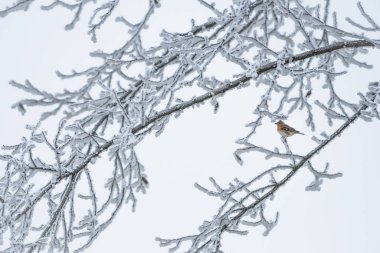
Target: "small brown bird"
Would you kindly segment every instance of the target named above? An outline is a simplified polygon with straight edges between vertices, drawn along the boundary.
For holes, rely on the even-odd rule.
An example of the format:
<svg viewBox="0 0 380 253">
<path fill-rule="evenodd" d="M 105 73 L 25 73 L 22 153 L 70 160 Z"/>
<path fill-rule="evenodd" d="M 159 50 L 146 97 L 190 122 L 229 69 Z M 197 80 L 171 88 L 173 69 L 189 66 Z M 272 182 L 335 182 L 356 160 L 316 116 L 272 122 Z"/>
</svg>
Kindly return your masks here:
<svg viewBox="0 0 380 253">
<path fill-rule="evenodd" d="M 285 138 L 292 136 L 295 134 L 300 134 L 304 135 L 304 134 L 293 128 L 286 124 L 281 120 L 280 120 L 274 124 L 278 125 L 277 126 L 277 130 L 279 134 Z"/>
</svg>

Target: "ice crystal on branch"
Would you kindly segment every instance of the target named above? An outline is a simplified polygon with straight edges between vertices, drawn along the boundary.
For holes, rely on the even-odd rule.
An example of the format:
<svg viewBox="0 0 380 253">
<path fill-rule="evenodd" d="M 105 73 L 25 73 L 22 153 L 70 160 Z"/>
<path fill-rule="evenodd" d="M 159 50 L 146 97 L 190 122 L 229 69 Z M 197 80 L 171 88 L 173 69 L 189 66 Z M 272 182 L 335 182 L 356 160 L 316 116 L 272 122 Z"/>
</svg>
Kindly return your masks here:
<svg viewBox="0 0 380 253">
<path fill-rule="evenodd" d="M 158 239 L 162 246 L 172 246 L 171 251 L 192 252 L 222 252 L 222 234 L 227 233 L 246 235 L 251 228 L 257 226 L 263 227 L 265 236 L 277 225 L 279 214 L 268 214 L 266 207 L 277 191 L 287 183 L 298 170 L 307 166 L 314 179 L 305 190 L 320 190 L 322 180 L 340 177 L 341 173 L 329 174 L 327 165 L 323 172 L 314 168 L 311 159 L 358 118 L 368 120 L 379 118 L 378 107 L 380 101 L 379 82 L 371 83 L 366 91 L 358 89 L 358 100 L 347 100 L 335 89 L 335 77 L 346 74 L 349 66 L 371 68 L 368 64 L 359 60 L 356 55 L 368 52 L 366 48 L 379 47 L 377 21 L 371 17 L 359 2 L 358 8 L 368 24 L 363 24 L 347 19 L 359 32 L 344 31 L 338 27 L 335 14 L 329 13 L 329 0 L 324 6 L 307 4 L 297 0 L 235 0 L 228 9 L 218 9 L 216 4 L 200 0 L 200 4 L 211 11 L 212 15 L 204 24 L 198 24 L 192 19 L 192 28 L 186 32 L 178 33 L 165 30 L 161 31 L 161 44 L 144 46 L 142 32 L 147 26 L 159 5 L 159 1 L 151 0 L 145 14 L 135 24 L 122 15 L 113 19 L 127 27 L 129 36 L 119 47 L 108 51 L 98 50 L 90 54 L 102 62 L 83 70 L 74 70 L 70 73 L 56 72 L 63 80 L 81 78 L 85 80 L 80 88 L 56 93 L 44 91 L 31 81 L 11 81 L 11 85 L 28 93 L 28 97 L 16 103 L 14 107 L 24 114 L 33 106 L 45 106 L 37 125 L 29 128 L 30 135 L 14 145 L 3 146 L 0 159 L 6 163 L 0 178 L 0 247 L 5 252 L 71 251 L 71 243 L 78 238 L 84 243 L 73 252 L 80 252 L 88 248 L 97 237 L 115 218 L 123 203 L 130 204 L 135 211 L 139 194 L 147 191 L 149 183 L 135 148 L 150 133 L 161 134 L 173 116 L 178 117 L 188 108 L 199 106 L 209 99 L 216 113 L 219 107 L 218 98 L 236 88 L 242 88 L 254 84 L 263 92 L 253 106 L 253 119 L 247 119 L 247 134 L 237 141 L 240 146 L 234 154 L 237 161 L 243 165 L 243 155 L 263 155 L 267 160 L 278 161 L 278 165 L 261 169 L 258 175 L 252 175 L 252 179 L 245 182 L 236 178 L 225 187 L 210 176 L 211 187 L 194 184 L 201 191 L 220 200 L 221 204 L 214 216 L 200 225 L 198 233 L 173 239 Z M 294 152 L 286 139 L 282 139 L 283 147 L 278 148 L 260 144 L 255 137 L 265 121 L 284 120 L 299 111 L 310 131 L 321 130 L 315 119 L 315 113 L 323 113 L 328 123 L 335 128 L 319 137 L 312 137 L 318 144 L 302 155 Z M 91 2 L 95 7 L 89 17 L 88 32 L 94 42 L 103 25 L 111 20 L 121 1 L 111 0 L 100 1 L 82 0 L 74 1 L 55 0 L 41 7 L 46 11 L 61 7 L 73 12 L 73 19 L 65 26 L 67 30 L 73 29 Z M 218 58 L 238 66 L 240 71 L 233 73 L 234 79 L 225 80 L 208 74 L 207 69 L 211 64 L 218 64 Z M 34 1 L 15 1 L 0 11 L 0 16 L 27 9 Z M 108 159 L 109 166 L 105 169 L 109 176 L 98 187 L 95 168 L 101 159 Z M 45 208 L 46 220 L 37 223 L 32 218 L 37 208 Z M 200 91 L 190 99 L 184 99 L 183 94 L 190 88 Z M 44 129 L 47 119 L 57 121 L 56 130 Z M 44 179 L 45 185 L 36 185 L 32 182 L 36 179 Z M 135 73 L 134 66 L 143 66 L 145 70 Z M 87 208 L 79 208 L 78 201 Z M 324 80 L 321 86 L 317 80 Z"/>
</svg>

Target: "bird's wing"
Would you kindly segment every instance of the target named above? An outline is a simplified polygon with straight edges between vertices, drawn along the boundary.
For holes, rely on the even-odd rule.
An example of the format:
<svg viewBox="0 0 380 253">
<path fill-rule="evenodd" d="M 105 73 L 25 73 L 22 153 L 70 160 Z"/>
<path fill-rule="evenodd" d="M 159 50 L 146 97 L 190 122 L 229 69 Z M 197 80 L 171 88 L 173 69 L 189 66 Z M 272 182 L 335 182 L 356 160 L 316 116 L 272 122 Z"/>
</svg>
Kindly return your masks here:
<svg viewBox="0 0 380 253">
<path fill-rule="evenodd" d="M 297 130 L 287 125 L 282 125 L 280 129 L 287 132 L 299 132 Z"/>
</svg>

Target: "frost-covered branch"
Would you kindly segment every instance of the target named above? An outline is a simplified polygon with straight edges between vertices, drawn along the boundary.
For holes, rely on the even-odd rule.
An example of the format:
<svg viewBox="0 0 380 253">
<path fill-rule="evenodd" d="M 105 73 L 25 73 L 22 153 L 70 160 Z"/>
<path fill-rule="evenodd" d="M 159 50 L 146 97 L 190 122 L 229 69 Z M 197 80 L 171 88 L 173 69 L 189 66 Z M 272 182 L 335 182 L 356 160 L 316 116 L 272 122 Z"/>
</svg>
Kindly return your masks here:
<svg viewBox="0 0 380 253">
<path fill-rule="evenodd" d="M 266 217 L 265 202 L 303 166 L 307 165 L 315 179 L 307 189 L 318 190 L 323 179 L 341 176 L 315 169 L 310 159 L 341 132 L 358 117 L 367 120 L 378 118 L 379 92 L 378 82 L 369 86 L 371 95 L 360 93 L 361 105 L 345 99 L 335 88 L 335 77 L 346 74 L 349 66 L 371 67 L 356 57 L 380 45 L 378 36 L 371 33 L 377 30 L 377 24 L 359 3 L 359 9 L 371 28 L 348 21 L 361 32 L 342 31 L 338 26 L 335 15 L 330 23 L 329 4 L 309 6 L 296 0 L 284 1 L 280 0 L 258 1 L 236 0 L 228 9 L 218 9 L 217 5 L 201 0 L 200 4 L 213 12 L 207 22 L 199 24 L 192 20 L 190 31 L 179 33 L 162 30 L 161 43 L 157 45 L 144 45 L 143 33 L 160 4 L 152 0 L 138 22 L 132 23 L 123 16 L 115 19 L 126 27 L 127 38 L 109 52 L 98 50 L 90 54 L 102 62 L 83 70 L 75 70 L 67 74 L 57 71 L 59 77 L 67 80 L 80 78 L 82 85 L 79 89 L 60 92 L 44 91 L 30 79 L 24 82 L 10 81 L 11 85 L 28 93 L 28 97 L 12 106 L 24 114 L 30 106 L 39 106 L 45 109 L 36 125 L 27 126 L 30 135 L 14 145 L 4 145 L 0 158 L 4 163 L 4 173 L 0 174 L 0 236 L 9 239 L 1 247 L 5 252 L 68 251 L 73 240 L 80 239 L 82 243 L 76 251 L 84 251 L 115 218 L 123 203 L 129 203 L 135 211 L 139 193 L 145 193 L 149 184 L 135 148 L 149 133 L 161 134 L 173 116 L 178 117 L 187 109 L 202 105 L 209 100 L 217 113 L 220 97 L 234 89 L 254 84 L 263 88 L 264 92 L 253 106 L 255 117 L 248 125 L 248 133 L 237 142 L 242 146 L 234 153 L 238 162 L 242 164 L 241 154 L 262 153 L 268 159 L 279 159 L 283 163 L 265 171 L 247 183 L 236 179 L 227 187 L 222 187 L 212 177 L 213 191 L 197 185 L 199 190 L 222 199 L 224 203 L 213 220 L 202 225 L 200 234 L 173 240 L 160 240 L 163 245 L 170 244 L 179 247 L 183 241 L 192 241 L 194 250 L 220 252 L 220 239 L 223 232 L 245 234 L 240 225 L 264 225 L 267 234 L 277 222 L 278 214 L 272 221 Z M 266 118 L 272 121 L 289 118 L 295 111 L 301 111 L 307 126 L 313 131 L 320 128 L 313 118 L 316 111 L 323 112 L 330 126 L 340 121 L 347 122 L 332 134 L 313 138 L 319 145 L 307 155 L 295 154 L 284 139 L 285 151 L 257 143 L 254 135 Z M 72 12 L 74 16 L 65 29 L 71 29 L 79 22 L 83 12 L 93 3 L 95 9 L 90 13 L 89 33 L 95 42 L 96 36 L 112 18 L 121 1 L 100 1 L 82 0 L 76 1 L 54 0 L 42 8 L 48 11 L 59 6 Z M 221 61 L 238 66 L 239 70 L 231 74 L 232 78 L 224 80 L 209 74 L 208 67 Z M 15 1 L 0 12 L 1 17 L 20 9 L 26 9 L 34 1 Z M 107 178 L 98 178 L 94 167 L 107 158 L 110 165 L 105 170 Z M 34 211 L 45 209 L 46 219 L 38 222 L 32 219 Z M 48 118 L 59 122 L 56 130 L 46 129 L 45 123 Z M 191 99 L 182 97 L 189 90 L 194 93 Z M 34 180 L 48 182 L 44 185 L 33 185 Z M 360 92 L 360 87 L 351 84 L 350 89 Z M 135 70 L 135 66 L 145 69 L 140 72 Z M 321 85 L 317 79 L 326 81 Z"/>
<path fill-rule="evenodd" d="M 248 232 L 240 230 L 246 226 L 256 226 L 261 225 L 266 228 L 264 235 L 268 235 L 269 231 L 276 225 L 278 218 L 278 212 L 274 221 L 270 222 L 265 218 L 264 213 L 265 207 L 268 203 L 267 199 L 273 199 L 276 192 L 288 182 L 302 167 L 307 166 L 316 178 L 316 181 L 306 188 L 308 190 L 319 190 L 320 182 L 321 178 L 328 178 L 332 179 L 341 176 L 341 173 L 331 174 L 326 174 L 327 166 L 324 172 L 317 172 L 312 166 L 310 160 L 337 137 L 341 135 L 347 128 L 367 110 L 368 105 L 362 104 L 356 113 L 349 117 L 346 122 L 334 131 L 330 136 L 300 159 L 293 165 L 281 165 L 270 168 L 248 182 L 244 183 L 237 179 L 230 183 L 228 188 L 224 188 L 217 183 L 214 179 L 210 179 L 217 191 L 207 189 L 196 184 L 196 187 L 210 196 L 220 198 L 223 202 L 216 215 L 214 215 L 211 221 L 204 221 L 199 228 L 200 233 L 194 235 L 186 236 L 174 239 L 167 239 L 157 238 L 161 246 L 171 246 L 171 252 L 181 249 L 181 252 L 220 252 L 221 242 L 221 237 L 223 233 L 232 233 L 244 235 Z M 185 242 L 189 242 L 188 246 L 184 246 L 185 250 L 181 248 Z M 288 158 L 290 161 L 294 158 Z"/>
</svg>

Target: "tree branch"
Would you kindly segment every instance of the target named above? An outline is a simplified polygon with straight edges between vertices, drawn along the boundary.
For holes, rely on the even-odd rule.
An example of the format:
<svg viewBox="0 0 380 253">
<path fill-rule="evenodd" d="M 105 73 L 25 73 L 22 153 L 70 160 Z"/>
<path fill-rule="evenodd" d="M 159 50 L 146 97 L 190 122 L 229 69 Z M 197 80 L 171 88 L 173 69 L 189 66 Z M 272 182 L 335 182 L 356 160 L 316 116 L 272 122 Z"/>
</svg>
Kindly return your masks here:
<svg viewBox="0 0 380 253">
<path fill-rule="evenodd" d="M 216 96 L 227 92 L 253 79 L 253 77 L 244 76 L 229 83 L 195 98 L 189 101 L 184 102 L 162 111 L 156 115 L 148 119 L 143 123 L 132 128 L 132 133 L 136 134 L 147 127 L 151 124 L 159 120 L 176 112 L 181 111 L 190 107 L 201 103 Z M 25 209 L 17 214 L 14 218 L 17 220 L 24 215 L 57 183 L 68 177 L 76 174 L 87 166 L 90 161 L 98 157 L 102 152 L 106 150 L 114 144 L 114 140 L 110 140 L 102 145 L 95 151 L 88 156 L 74 171 L 64 173 L 55 180 L 57 182 L 50 182 L 44 186 L 42 191 L 37 195 Z M 312 50 L 289 57 L 284 60 L 284 64 L 300 61 L 309 58 L 336 51 L 340 49 L 347 48 L 372 47 L 375 46 L 372 42 L 364 40 L 353 40 L 355 41 L 337 42 L 331 45 Z M 272 70 L 276 69 L 278 64 L 275 60 L 256 69 L 257 76 Z M 302 164 L 302 165 L 306 160 Z"/>
<path fill-rule="evenodd" d="M 266 186 L 269 190 L 266 192 L 262 191 L 263 195 L 261 196 L 252 195 L 255 194 L 247 189 L 246 195 L 232 207 L 222 213 L 221 212 L 226 205 L 228 200 L 219 208 L 218 215 L 214 216 L 213 221 L 207 223 L 200 228 L 201 233 L 193 235 L 186 236 L 175 239 L 167 239 L 157 238 L 161 246 L 175 245 L 169 250 L 174 251 L 178 250 L 181 244 L 185 241 L 191 241 L 191 246 L 186 252 L 210 252 L 207 250 L 214 250 L 216 245 L 219 250 L 221 237 L 224 232 L 239 231 L 235 229 L 241 224 L 256 225 L 263 224 L 267 229 L 266 234 L 268 231 L 268 226 L 270 225 L 269 229 L 273 229 L 273 224 L 268 222 L 263 216 L 263 206 L 265 201 L 270 198 L 283 186 L 307 163 L 327 145 L 333 141 L 336 137 L 341 135 L 356 119 L 358 119 L 369 106 L 364 103 L 359 108 L 344 124 L 334 131 L 334 133 L 306 155 L 297 163 L 292 166 L 291 170 L 279 181 Z M 260 221 L 256 222 L 248 222 L 242 221 L 242 218 L 250 214 L 255 213 L 256 210 L 260 210 Z M 254 196 L 254 202 L 246 206 L 242 203 L 251 196 Z M 209 193 L 210 192 L 202 187 L 201 191 Z M 258 178 L 262 177 L 262 174 L 251 180 L 251 182 Z M 220 251 L 211 251 L 215 253 Z M 230 194 L 227 198 L 231 198 Z"/>
</svg>

